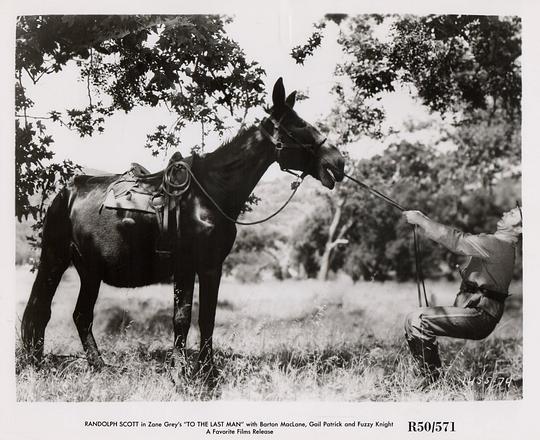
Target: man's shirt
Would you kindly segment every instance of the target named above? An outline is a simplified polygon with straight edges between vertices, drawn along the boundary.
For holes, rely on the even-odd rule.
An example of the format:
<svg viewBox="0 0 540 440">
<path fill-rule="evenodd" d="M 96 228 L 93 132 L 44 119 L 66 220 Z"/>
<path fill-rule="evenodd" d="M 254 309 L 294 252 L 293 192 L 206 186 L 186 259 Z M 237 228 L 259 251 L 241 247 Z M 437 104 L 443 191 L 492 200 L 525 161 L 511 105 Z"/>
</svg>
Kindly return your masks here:
<svg viewBox="0 0 540 440">
<path fill-rule="evenodd" d="M 441 244 L 454 253 L 470 257 L 461 267 L 461 273 L 464 280 L 474 282 L 481 286 L 500 293 L 507 294 L 514 270 L 515 254 L 515 244 L 502 240 L 491 234 L 484 234 L 474 235 L 465 233 L 438 223 L 426 218 L 421 225 L 427 237 Z M 454 305 L 461 307 L 478 307 L 497 319 L 501 318 L 504 308 L 504 304 L 484 296 L 480 293 L 471 293 L 459 292 Z"/>
</svg>

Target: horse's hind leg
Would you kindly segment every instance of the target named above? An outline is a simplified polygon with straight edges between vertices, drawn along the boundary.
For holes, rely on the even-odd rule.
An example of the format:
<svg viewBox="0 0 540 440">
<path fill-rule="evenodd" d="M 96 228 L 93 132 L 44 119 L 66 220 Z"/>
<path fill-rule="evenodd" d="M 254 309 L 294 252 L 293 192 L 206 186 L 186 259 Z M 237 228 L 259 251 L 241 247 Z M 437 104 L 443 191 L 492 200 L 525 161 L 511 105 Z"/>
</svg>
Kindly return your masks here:
<svg viewBox="0 0 540 440">
<path fill-rule="evenodd" d="M 97 274 L 90 273 L 82 268 L 80 263 L 76 265 L 81 281 L 81 285 L 79 294 L 75 309 L 73 314 L 73 318 L 77 329 L 90 366 L 96 369 L 101 369 L 105 364 L 98 349 L 92 330 L 94 311 L 94 307 L 98 296 L 101 279 Z"/>
<path fill-rule="evenodd" d="M 40 262 L 37 275 L 26 307 L 23 316 L 21 326 L 21 335 L 23 347 L 32 362 L 39 362 L 43 355 L 45 329 L 51 316 L 51 305 L 53 297 L 63 274 L 70 262 L 70 224 L 67 209 L 67 190 L 63 189 L 53 201 L 48 210 L 43 230 Z"/>
<path fill-rule="evenodd" d="M 52 250 L 49 256 L 44 257 L 44 254 L 50 252 L 44 250 L 38 272 L 32 288 L 31 294 L 23 315 L 21 327 L 21 336 L 23 343 L 23 347 L 33 362 L 39 362 L 43 356 L 45 329 L 49 321 L 51 314 L 51 306 L 52 300 L 63 273 L 69 264 L 69 254 L 64 258 L 54 256 Z"/>
</svg>

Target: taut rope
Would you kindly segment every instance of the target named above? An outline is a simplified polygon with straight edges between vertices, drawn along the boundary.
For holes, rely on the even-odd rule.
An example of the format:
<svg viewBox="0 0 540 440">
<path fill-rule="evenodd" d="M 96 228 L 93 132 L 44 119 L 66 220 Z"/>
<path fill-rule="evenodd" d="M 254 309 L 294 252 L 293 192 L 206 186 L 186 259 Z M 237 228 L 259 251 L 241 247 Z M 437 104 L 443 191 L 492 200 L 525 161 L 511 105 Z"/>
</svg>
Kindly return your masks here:
<svg viewBox="0 0 540 440">
<path fill-rule="evenodd" d="M 426 307 L 429 307 L 425 286 L 420 257 L 420 248 L 417 235 L 417 225 L 413 225 L 413 234 L 414 248 L 416 272 L 416 279 L 418 298 L 419 307 L 422 307 L 422 290 Z M 343 175 L 358 185 L 363 189 L 375 196 L 383 200 L 387 203 L 403 212 L 406 209 L 389 197 L 366 184 L 346 174 Z"/>
</svg>

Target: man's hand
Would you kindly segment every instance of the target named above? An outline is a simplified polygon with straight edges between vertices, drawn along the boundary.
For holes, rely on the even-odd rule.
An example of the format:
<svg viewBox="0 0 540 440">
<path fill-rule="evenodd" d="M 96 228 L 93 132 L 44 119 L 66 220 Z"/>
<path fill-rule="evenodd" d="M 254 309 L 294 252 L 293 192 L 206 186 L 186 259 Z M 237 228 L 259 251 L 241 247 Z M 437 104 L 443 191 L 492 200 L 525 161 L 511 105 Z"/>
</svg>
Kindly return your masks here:
<svg viewBox="0 0 540 440">
<path fill-rule="evenodd" d="M 413 225 L 417 225 L 422 226 L 422 225 L 425 220 L 429 220 L 430 219 L 421 212 L 416 210 L 410 210 L 408 211 L 404 211 L 403 214 L 407 222 Z"/>
</svg>

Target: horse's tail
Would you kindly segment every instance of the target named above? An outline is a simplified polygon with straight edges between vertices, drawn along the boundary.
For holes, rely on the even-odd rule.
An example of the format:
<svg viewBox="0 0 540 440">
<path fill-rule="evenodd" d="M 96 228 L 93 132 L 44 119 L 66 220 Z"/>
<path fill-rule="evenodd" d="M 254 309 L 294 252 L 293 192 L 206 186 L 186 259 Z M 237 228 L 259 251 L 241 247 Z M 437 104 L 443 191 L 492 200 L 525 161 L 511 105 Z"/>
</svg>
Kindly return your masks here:
<svg viewBox="0 0 540 440">
<path fill-rule="evenodd" d="M 43 353 L 44 337 L 45 329 L 51 314 L 51 303 L 62 275 L 69 265 L 70 260 L 71 224 L 69 213 L 69 204 L 70 192 L 69 188 L 63 188 L 53 200 L 46 213 L 42 234 L 41 253 L 37 275 L 33 285 L 29 299 L 23 315 L 21 326 L 21 338 L 24 351 L 29 356 L 31 361 L 37 361 L 41 360 Z"/>
</svg>

